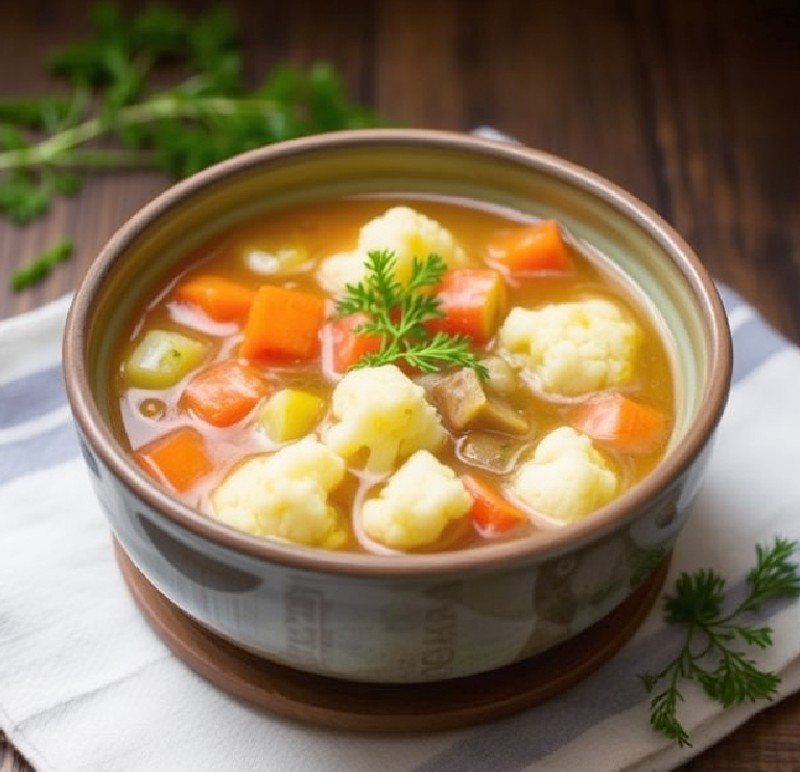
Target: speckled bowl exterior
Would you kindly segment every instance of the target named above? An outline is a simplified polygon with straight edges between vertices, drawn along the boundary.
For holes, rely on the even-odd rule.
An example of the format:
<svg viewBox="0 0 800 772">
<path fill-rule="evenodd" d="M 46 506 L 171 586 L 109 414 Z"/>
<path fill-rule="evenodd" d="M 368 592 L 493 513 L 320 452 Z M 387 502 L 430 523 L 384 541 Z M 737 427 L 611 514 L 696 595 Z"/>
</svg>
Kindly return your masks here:
<svg viewBox="0 0 800 772">
<path fill-rule="evenodd" d="M 126 223 L 99 255 L 75 297 L 64 334 L 64 360 L 68 394 L 94 487 L 118 542 L 146 578 L 173 603 L 210 630 L 267 659 L 302 670 L 345 679 L 384 683 L 433 681 L 487 671 L 527 658 L 566 640 L 603 618 L 642 583 L 670 550 L 696 497 L 728 391 L 731 362 L 730 336 L 719 296 L 696 256 L 680 237 L 646 206 L 604 179 L 555 157 L 507 143 L 454 133 L 407 130 L 369 130 L 321 135 L 260 149 L 213 167 L 168 190 Z M 142 299 L 151 294 L 170 267 L 215 233 L 263 212 L 317 199 L 373 194 L 410 194 L 468 198 L 559 221 L 582 243 L 598 251 L 640 288 L 672 347 L 678 388 L 674 432 L 665 460 L 645 480 L 581 522 L 525 538 L 457 552 L 392 557 L 323 551 L 257 538 L 228 528 L 181 504 L 141 472 L 109 431 L 109 370 L 115 338 Z"/>
</svg>

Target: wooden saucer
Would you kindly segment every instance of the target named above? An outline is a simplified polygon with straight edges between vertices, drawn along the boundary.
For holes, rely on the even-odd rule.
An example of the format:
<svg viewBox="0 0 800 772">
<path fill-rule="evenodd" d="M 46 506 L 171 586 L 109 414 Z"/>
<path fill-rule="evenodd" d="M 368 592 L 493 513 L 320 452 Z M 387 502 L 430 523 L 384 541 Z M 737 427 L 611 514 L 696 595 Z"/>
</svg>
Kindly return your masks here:
<svg viewBox="0 0 800 772">
<path fill-rule="evenodd" d="M 614 611 L 581 634 L 533 658 L 486 673 L 446 681 L 406 685 L 363 684 L 309 674 L 265 660 L 239 648 L 199 624 L 157 592 L 115 542 L 115 554 L 125 582 L 150 625 L 175 654 L 198 673 L 228 693 L 270 712 L 303 722 L 339 729 L 378 732 L 424 732 L 458 728 L 503 717 L 541 702 L 579 682 L 611 657 L 634 633 L 658 597 L 668 569 L 669 555 L 639 589 Z"/>
</svg>

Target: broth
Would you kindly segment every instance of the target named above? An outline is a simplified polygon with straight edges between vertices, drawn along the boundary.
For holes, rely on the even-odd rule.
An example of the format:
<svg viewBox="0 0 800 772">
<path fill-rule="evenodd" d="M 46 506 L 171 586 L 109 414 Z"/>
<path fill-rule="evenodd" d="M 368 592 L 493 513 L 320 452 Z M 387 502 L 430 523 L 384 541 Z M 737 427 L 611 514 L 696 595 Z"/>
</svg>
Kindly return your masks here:
<svg viewBox="0 0 800 772">
<path fill-rule="evenodd" d="M 323 439 L 333 422 L 330 397 L 341 378 L 319 354 L 305 360 L 287 358 L 251 359 L 248 365 L 262 375 L 268 391 L 243 418 L 223 427 L 203 420 L 181 400 L 189 381 L 210 365 L 236 357 L 244 335 L 242 321 L 215 321 L 194 305 L 176 300 L 176 290 L 194 278 L 213 274 L 254 290 L 267 284 L 325 297 L 326 318 L 335 316 L 333 299 L 320 288 L 318 268 L 330 255 L 353 250 L 363 225 L 395 206 L 411 207 L 447 229 L 466 253 L 468 267 L 486 269 L 486 247 L 501 235 L 531 223 L 531 219 L 509 211 L 485 208 L 468 201 L 373 197 L 323 201 L 265 215 L 217 237 L 192 254 L 164 281 L 162 291 L 137 312 L 118 347 L 119 355 L 110 378 L 116 411 L 112 417 L 114 434 L 132 454 L 183 426 L 198 431 L 211 467 L 183 490 L 172 493 L 208 516 L 215 516 L 212 494 L 231 471 L 253 456 L 274 453 L 286 445 L 256 427 L 260 409 L 270 396 L 287 387 L 321 398 L 323 407 L 311 433 Z M 435 456 L 459 476 L 467 475 L 490 487 L 525 514 L 512 528 L 478 528 L 468 516 L 449 523 L 435 541 L 410 548 L 419 552 L 478 547 L 492 539 L 516 539 L 538 528 L 558 527 L 558 520 L 524 505 L 504 484 L 550 432 L 572 422 L 578 408 L 595 397 L 596 393 L 568 395 L 543 391 L 524 379 L 502 400 L 529 428 L 510 432 L 502 428 L 454 430 L 448 421 L 448 438 Z M 510 308 L 538 309 L 550 305 L 605 298 L 621 308 L 641 332 L 634 373 L 621 390 L 628 396 L 647 405 L 672 422 L 675 398 L 670 353 L 657 325 L 638 294 L 596 257 L 584 252 L 567 234 L 565 240 L 571 268 L 567 273 L 549 271 L 519 274 L 502 270 L 506 306 L 489 341 L 472 347 L 477 355 L 496 355 L 501 348 L 496 332 Z M 174 331 L 204 343 L 203 362 L 174 383 L 161 389 L 132 384 L 126 365 L 148 331 Z M 341 513 L 346 535 L 335 547 L 359 551 L 395 552 L 395 548 L 366 537 L 349 515 L 386 482 L 387 476 L 361 470 L 364 459 L 358 455 L 348 458 L 344 480 L 331 492 L 330 503 Z M 618 479 L 616 496 L 645 477 L 661 459 L 668 441 L 668 430 L 654 447 L 630 453 L 602 441 L 594 443 Z M 440 407 L 432 397 L 442 376 L 414 373 L 411 378 L 424 386 L 429 401 Z M 265 276 L 252 269 L 267 270 L 281 254 L 294 264 L 287 275 Z M 508 357 L 516 378 L 519 363 Z M 503 457 L 493 467 L 485 458 Z"/>
</svg>

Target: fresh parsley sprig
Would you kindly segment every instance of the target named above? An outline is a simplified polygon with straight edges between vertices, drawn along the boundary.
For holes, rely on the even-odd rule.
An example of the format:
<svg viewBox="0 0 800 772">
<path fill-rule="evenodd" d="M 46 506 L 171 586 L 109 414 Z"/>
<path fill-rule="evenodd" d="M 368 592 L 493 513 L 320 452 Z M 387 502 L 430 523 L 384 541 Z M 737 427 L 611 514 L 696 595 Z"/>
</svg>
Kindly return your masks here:
<svg viewBox="0 0 800 772">
<path fill-rule="evenodd" d="M 357 285 L 347 284 L 345 293 L 337 302 L 337 313 L 342 316 L 365 312 L 371 319 L 352 330 L 356 334 L 366 334 L 381 337 L 381 350 L 362 357 L 355 367 L 374 367 L 401 361 L 423 372 L 435 372 L 443 368 L 454 366 L 472 367 L 483 378 L 488 377 L 488 371 L 471 350 L 471 345 L 468 337 L 450 335 L 440 331 L 432 335 L 424 323 L 443 316 L 436 295 L 430 291 L 440 283 L 448 266 L 438 254 L 429 254 L 424 261 L 414 258 L 408 280 L 403 283 L 396 278 L 396 260 L 393 251 L 369 251 L 365 265 L 366 271 L 364 280 Z"/>
<path fill-rule="evenodd" d="M 68 96 L 0 99 L 0 213 L 17 223 L 25 223 L 46 213 L 56 196 L 77 194 L 87 172 L 135 168 L 159 169 L 178 179 L 235 154 L 274 142 L 324 131 L 377 125 L 376 115 L 346 97 L 337 73 L 328 64 L 318 64 L 306 72 L 289 66 L 276 67 L 263 85 L 249 89 L 244 80 L 244 65 L 234 24 L 226 10 L 216 9 L 192 19 L 173 9 L 154 6 L 127 18 L 112 4 L 97 6 L 92 15 L 90 36 L 53 53 L 50 70 L 69 84 Z M 41 278 L 47 271 L 21 271 L 30 278 L 13 285 L 18 290 Z"/>
<path fill-rule="evenodd" d="M 774 697 L 780 682 L 779 675 L 761 669 L 742 647 L 768 648 L 772 643 L 772 628 L 747 624 L 747 615 L 758 611 L 766 602 L 782 598 L 797 598 L 800 594 L 800 572 L 792 559 L 798 547 L 797 543 L 778 537 L 771 546 L 757 545 L 756 564 L 746 578 L 747 593 L 743 600 L 730 611 L 724 612 L 725 580 L 712 569 L 703 569 L 691 574 L 683 573 L 676 582 L 674 592 L 666 597 L 665 620 L 669 623 L 686 625 L 686 638 L 677 656 L 659 672 L 639 675 L 647 692 L 652 693 L 661 682 L 666 686 L 651 699 L 651 727 L 683 746 L 691 745 L 688 734 L 678 718 L 679 703 L 684 699 L 680 689 L 681 679 L 698 683 L 708 696 L 724 707 Z"/>
</svg>

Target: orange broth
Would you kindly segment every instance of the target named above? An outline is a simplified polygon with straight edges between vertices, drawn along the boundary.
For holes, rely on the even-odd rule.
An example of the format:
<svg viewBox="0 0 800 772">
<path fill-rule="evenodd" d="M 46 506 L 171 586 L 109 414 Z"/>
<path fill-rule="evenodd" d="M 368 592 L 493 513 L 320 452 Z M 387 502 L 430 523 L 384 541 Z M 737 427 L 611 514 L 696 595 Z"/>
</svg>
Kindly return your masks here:
<svg viewBox="0 0 800 772">
<path fill-rule="evenodd" d="M 235 356 L 242 337 L 241 324 L 213 322 L 199 310 L 174 301 L 173 288 L 193 276 L 212 273 L 256 289 L 265 282 L 324 295 L 315 280 L 315 269 L 322 258 L 355 248 L 360 227 L 392 206 L 407 205 L 431 218 L 450 231 L 476 267 L 485 267 L 486 245 L 499 234 L 533 221 L 514 212 L 486 208 L 464 201 L 377 197 L 324 201 L 265 215 L 220 235 L 189 256 L 163 283 L 160 293 L 140 309 L 127 328 L 110 381 L 117 408 L 112 418 L 114 433 L 131 452 L 180 426 L 192 426 L 201 433 L 214 469 L 183 493 L 172 492 L 189 505 L 211 515 L 210 493 L 236 465 L 254 454 L 274 452 L 281 446 L 253 426 L 259 407 L 233 426 L 212 427 L 179 405 L 179 398 L 193 372 L 168 389 L 137 389 L 126 382 L 123 365 L 136 343 L 150 329 L 175 330 L 206 341 L 210 349 L 201 367 Z M 625 387 L 626 393 L 662 412 L 671 422 L 675 399 L 671 356 L 660 331 L 641 297 L 596 256 L 587 254 L 567 237 L 573 269 L 567 276 L 546 272 L 539 275 L 506 276 L 506 312 L 515 305 L 533 309 L 546 304 L 598 297 L 611 299 L 625 308 L 644 332 L 633 383 Z M 576 401 L 545 399 L 528 388 L 521 388 L 507 400 L 531 424 L 528 435 L 508 437 L 511 449 L 526 457 L 539 439 L 553 429 L 567 424 Z M 324 372 L 319 357 L 309 362 L 250 362 L 263 373 L 272 390 L 296 386 L 323 397 L 327 406 L 336 382 Z M 438 542 L 416 551 L 435 551 L 478 546 L 492 539 L 517 539 L 541 526 L 535 518 L 526 518 L 503 534 L 484 534 L 466 518 L 448 526 Z M 246 255 L 253 250 L 270 252 L 287 247 L 302 247 L 309 257 L 305 271 L 277 280 L 249 270 Z M 645 477 L 662 458 L 669 432 L 655 451 L 632 456 L 599 446 L 621 479 L 621 492 Z M 349 469 L 344 481 L 330 496 L 346 520 L 362 496 L 371 495 L 374 481 Z M 458 451 L 463 438 L 451 432 L 447 444 L 436 456 L 460 475 L 466 473 L 500 487 L 503 476 L 465 462 Z M 361 551 L 374 549 L 357 538 L 351 525 L 345 549 Z M 497 343 L 493 340 L 474 349 L 478 353 L 494 351 Z M 325 298 L 328 316 L 335 316 L 333 299 Z M 323 412 L 320 427 L 329 419 Z"/>
</svg>

